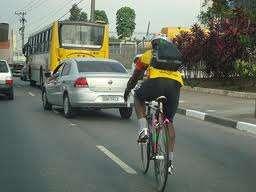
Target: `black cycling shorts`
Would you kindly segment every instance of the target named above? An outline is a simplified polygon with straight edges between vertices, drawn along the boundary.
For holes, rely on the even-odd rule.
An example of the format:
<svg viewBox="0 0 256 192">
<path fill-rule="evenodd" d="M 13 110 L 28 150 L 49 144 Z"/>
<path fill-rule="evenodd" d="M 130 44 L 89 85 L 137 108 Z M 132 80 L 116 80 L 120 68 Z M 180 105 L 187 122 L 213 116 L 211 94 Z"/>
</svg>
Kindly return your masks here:
<svg viewBox="0 0 256 192">
<path fill-rule="evenodd" d="M 172 122 L 177 110 L 179 102 L 180 90 L 181 84 L 178 82 L 174 80 L 167 78 L 151 78 L 153 79 L 148 79 L 143 82 L 139 88 L 135 90 L 135 97 L 142 102 L 148 101 L 152 101 L 161 96 L 165 96 L 167 98 L 167 102 L 165 105 L 164 111 L 167 118 Z"/>
</svg>

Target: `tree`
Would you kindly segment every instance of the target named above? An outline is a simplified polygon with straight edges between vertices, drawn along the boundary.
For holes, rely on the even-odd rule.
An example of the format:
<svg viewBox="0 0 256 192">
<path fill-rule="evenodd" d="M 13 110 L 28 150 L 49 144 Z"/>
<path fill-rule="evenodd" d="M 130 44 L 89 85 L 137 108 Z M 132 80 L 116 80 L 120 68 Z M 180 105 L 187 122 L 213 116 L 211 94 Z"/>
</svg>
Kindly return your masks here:
<svg viewBox="0 0 256 192">
<path fill-rule="evenodd" d="M 95 13 L 95 20 L 98 21 L 96 20 L 100 21 L 103 21 L 108 24 L 108 18 L 105 11 L 103 10 L 96 10 Z"/>
<path fill-rule="evenodd" d="M 189 72 L 193 71 L 194 76 L 198 76 L 197 75 L 200 69 L 200 64 L 203 59 L 205 46 L 206 44 L 207 39 L 207 35 L 204 31 L 199 25 L 196 24 L 191 27 L 190 32 L 186 31 L 183 31 L 174 38 L 173 41 L 177 46 L 181 53 L 182 53 L 184 66 L 186 70 L 185 77 L 190 79 L 191 73 Z"/>
<path fill-rule="evenodd" d="M 245 9 L 249 14 L 251 17 L 252 18 L 256 20 L 256 0 L 237 0 L 237 4 L 241 7 Z"/>
<path fill-rule="evenodd" d="M 205 4 L 203 6 L 207 7 L 206 11 L 201 12 L 199 17 L 201 22 L 202 23 L 207 25 L 209 29 L 209 35 L 207 40 L 207 44 L 205 48 L 204 60 L 206 64 L 207 71 L 206 72 L 218 78 L 229 78 L 235 75 L 235 66 L 237 60 L 240 66 L 246 66 L 243 62 L 244 58 L 248 58 L 248 53 L 247 55 L 246 49 L 251 48 L 256 42 L 255 34 L 256 30 L 256 22 L 252 19 L 253 17 L 249 10 L 253 6 L 248 6 L 253 0 L 205 0 Z M 212 4 L 208 5 L 210 1 Z"/>
<path fill-rule="evenodd" d="M 79 21 L 86 21 L 84 22 L 88 21 L 87 13 L 85 12 L 81 12 L 80 14 Z"/>
<path fill-rule="evenodd" d="M 205 11 L 201 11 L 199 15 L 199 19 L 202 24 L 209 26 L 211 22 L 223 19 L 224 18 L 230 17 L 232 14 L 232 10 L 230 4 L 231 4 L 229 0 L 205 0 L 203 7 L 207 9 Z M 212 2 L 211 6 L 209 6 L 209 2 Z"/>
<path fill-rule="evenodd" d="M 133 9 L 129 7 L 123 7 L 119 9 L 116 14 L 116 28 L 118 36 L 119 39 L 123 39 L 127 37 L 131 37 L 135 29 L 136 24 L 135 21 L 136 15 L 134 9 Z"/>
<path fill-rule="evenodd" d="M 243 10 L 243 12 L 253 19 L 256 19 L 256 0 L 204 0 L 203 8 L 207 8 L 206 9 L 205 11 L 201 11 L 199 15 L 199 19 L 202 24 L 210 26 L 209 25 L 209 23 L 214 21 L 233 17 L 234 15 L 234 11 L 239 10 Z"/>
<path fill-rule="evenodd" d="M 79 21 L 80 20 L 80 16 L 81 12 L 82 9 L 79 8 L 77 4 L 73 4 L 72 8 L 70 10 L 70 15 L 69 20 L 72 21 Z"/>
</svg>

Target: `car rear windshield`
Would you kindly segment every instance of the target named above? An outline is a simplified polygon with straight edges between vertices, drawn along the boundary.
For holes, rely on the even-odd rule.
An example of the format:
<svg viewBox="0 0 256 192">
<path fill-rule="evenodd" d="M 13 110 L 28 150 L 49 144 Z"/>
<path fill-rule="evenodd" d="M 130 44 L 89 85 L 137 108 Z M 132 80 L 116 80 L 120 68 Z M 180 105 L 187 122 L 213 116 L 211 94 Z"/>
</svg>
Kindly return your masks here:
<svg viewBox="0 0 256 192">
<path fill-rule="evenodd" d="M 0 73 L 7 73 L 8 71 L 8 70 L 6 62 L 2 61 L 0 61 Z"/>
<path fill-rule="evenodd" d="M 81 72 L 103 72 L 126 73 L 126 69 L 119 63 L 118 62 L 100 61 L 77 61 L 78 71 Z"/>
</svg>

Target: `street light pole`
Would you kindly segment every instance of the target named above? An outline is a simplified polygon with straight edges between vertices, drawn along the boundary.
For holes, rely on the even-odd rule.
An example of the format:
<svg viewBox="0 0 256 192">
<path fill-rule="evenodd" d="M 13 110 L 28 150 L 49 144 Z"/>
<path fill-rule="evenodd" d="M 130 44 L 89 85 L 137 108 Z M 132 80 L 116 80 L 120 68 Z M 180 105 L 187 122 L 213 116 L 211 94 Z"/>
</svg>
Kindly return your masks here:
<svg viewBox="0 0 256 192">
<path fill-rule="evenodd" d="M 91 16 L 90 20 L 91 22 L 95 22 L 95 0 L 91 0 L 91 13 L 90 18 Z"/>
</svg>

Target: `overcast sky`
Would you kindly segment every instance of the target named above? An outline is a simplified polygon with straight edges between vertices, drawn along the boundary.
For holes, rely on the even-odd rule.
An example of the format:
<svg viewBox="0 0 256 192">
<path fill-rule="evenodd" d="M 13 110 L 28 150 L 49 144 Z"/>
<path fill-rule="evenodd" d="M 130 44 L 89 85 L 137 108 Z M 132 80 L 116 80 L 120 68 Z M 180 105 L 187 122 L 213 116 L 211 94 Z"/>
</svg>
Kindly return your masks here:
<svg viewBox="0 0 256 192">
<path fill-rule="evenodd" d="M 123 6 L 128 6 L 136 10 L 136 32 L 146 32 L 148 20 L 151 22 L 150 32 L 159 32 L 163 26 L 190 26 L 197 21 L 197 16 L 200 10 L 200 2 L 203 0 L 96 0 L 96 9 L 105 10 L 109 19 L 111 31 L 115 31 L 115 17 L 116 11 Z M 28 21 L 26 35 L 46 25 L 64 15 L 70 8 L 72 4 L 81 1 L 79 0 L 0 0 L 0 22 L 7 22 L 12 23 L 15 29 L 19 28 L 18 17 L 14 15 L 15 11 L 24 9 L 28 12 L 26 17 Z M 85 0 L 78 6 L 80 7 L 89 14 L 90 10 L 90 0 Z M 68 17 L 67 13 L 66 17 Z"/>
</svg>

